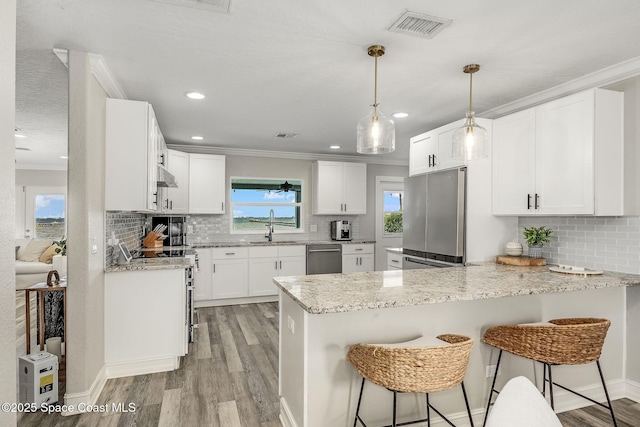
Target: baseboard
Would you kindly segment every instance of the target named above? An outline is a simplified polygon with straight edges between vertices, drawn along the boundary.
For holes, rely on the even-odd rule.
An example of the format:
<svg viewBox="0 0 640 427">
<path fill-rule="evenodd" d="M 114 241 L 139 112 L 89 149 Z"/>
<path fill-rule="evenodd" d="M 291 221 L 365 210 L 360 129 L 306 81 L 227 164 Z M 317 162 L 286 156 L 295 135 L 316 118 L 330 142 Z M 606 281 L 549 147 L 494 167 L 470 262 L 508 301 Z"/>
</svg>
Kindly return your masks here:
<svg viewBox="0 0 640 427">
<path fill-rule="evenodd" d="M 287 404 L 285 399 L 282 396 L 280 399 L 280 420 L 284 427 L 297 427 L 297 423 L 295 421 Z"/>
<path fill-rule="evenodd" d="M 74 408 L 71 410 L 62 412 L 62 415 L 74 415 L 83 413 L 84 411 L 78 410 L 88 406 L 95 405 L 107 381 L 106 371 L 106 367 L 104 364 L 103 366 L 94 380 L 89 390 L 85 392 L 75 393 L 65 393 L 64 400 L 65 404 L 69 409 Z"/>
<path fill-rule="evenodd" d="M 164 358 L 149 360 L 118 363 L 111 363 L 106 365 L 106 378 L 110 379 L 124 377 L 170 371 L 177 369 L 180 365 L 180 357 L 167 357 L 169 358 Z"/>
<path fill-rule="evenodd" d="M 626 380 L 625 394 L 627 398 L 628 398 L 636 402 L 640 403 L 640 383 L 634 381 L 628 380 Z"/>
<path fill-rule="evenodd" d="M 554 400 L 555 412 L 559 413 L 568 411 L 592 405 L 592 402 L 589 401 L 557 387 L 554 387 Z M 627 397 L 628 382 L 623 379 L 608 381 L 606 383 L 610 399 L 614 400 Z M 600 382 L 574 389 L 576 391 L 597 401 L 606 403 L 606 397 L 602 386 Z"/>
<path fill-rule="evenodd" d="M 194 307 L 197 308 L 231 305 L 248 304 L 252 303 L 273 302 L 278 302 L 278 295 L 269 296 L 248 297 L 214 300 L 203 300 L 194 302 Z"/>
</svg>

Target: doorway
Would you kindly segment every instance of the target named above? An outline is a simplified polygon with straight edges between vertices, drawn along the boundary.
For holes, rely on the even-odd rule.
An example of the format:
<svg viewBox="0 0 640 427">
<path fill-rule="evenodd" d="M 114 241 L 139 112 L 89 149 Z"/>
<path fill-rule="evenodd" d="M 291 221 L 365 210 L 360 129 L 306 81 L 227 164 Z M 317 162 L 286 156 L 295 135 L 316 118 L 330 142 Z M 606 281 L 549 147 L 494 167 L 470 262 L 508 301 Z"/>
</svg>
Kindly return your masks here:
<svg viewBox="0 0 640 427">
<path fill-rule="evenodd" d="M 403 201 L 404 177 L 396 177 L 378 176 L 376 179 L 376 207 L 375 224 L 376 244 L 375 251 L 376 255 L 375 264 L 375 270 L 378 271 L 386 270 L 387 258 L 386 248 L 398 247 L 402 247 L 402 217 Z"/>
</svg>

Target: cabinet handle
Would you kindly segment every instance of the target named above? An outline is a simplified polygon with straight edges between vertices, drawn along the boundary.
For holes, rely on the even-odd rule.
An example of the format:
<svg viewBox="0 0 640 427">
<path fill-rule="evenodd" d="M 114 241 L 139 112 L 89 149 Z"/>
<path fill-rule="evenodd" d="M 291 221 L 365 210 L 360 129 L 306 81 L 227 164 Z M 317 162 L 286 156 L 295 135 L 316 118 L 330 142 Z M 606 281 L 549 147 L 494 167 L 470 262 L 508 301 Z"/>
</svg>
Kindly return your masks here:
<svg viewBox="0 0 640 427">
<path fill-rule="evenodd" d="M 173 207 L 173 204 L 171 199 L 170 204 L 170 208 L 172 211 Z"/>
<path fill-rule="evenodd" d="M 275 261 L 275 270 L 279 269 L 278 268 L 278 261 Z"/>
<path fill-rule="evenodd" d="M 235 252 L 228 252 L 226 253 L 224 254 L 228 256 L 235 255 Z"/>
<path fill-rule="evenodd" d="M 158 201 L 158 192 L 154 192 L 156 193 L 153 193 L 154 198 L 153 205 L 154 203 L 157 207 Z"/>
<path fill-rule="evenodd" d="M 344 207 L 344 211 L 347 212 L 347 205 L 345 202 Z"/>
<path fill-rule="evenodd" d="M 528 210 L 531 209 L 531 194 L 527 194 L 527 208 Z"/>
<path fill-rule="evenodd" d="M 433 162 L 432 166 L 435 167 L 436 165 L 436 156 L 434 153 L 433 158 Z"/>
<path fill-rule="evenodd" d="M 216 265 L 214 262 L 213 267 L 213 272 L 215 275 L 216 271 Z"/>
<path fill-rule="evenodd" d="M 165 158 L 164 154 L 161 154 L 160 156 L 161 160 L 160 164 L 163 166 L 165 166 Z"/>
<path fill-rule="evenodd" d="M 394 259 L 390 261 L 394 263 L 399 263 L 399 261 Z"/>
<path fill-rule="evenodd" d="M 538 193 L 535 193 L 535 199 L 534 203 L 536 211 L 539 207 L 539 197 Z"/>
<path fill-rule="evenodd" d="M 428 167 L 431 167 L 432 166 L 431 161 L 431 157 L 433 156 L 429 155 L 428 158 Z"/>
<path fill-rule="evenodd" d="M 362 248 L 355 248 L 355 251 L 361 251 L 364 249 Z"/>
<path fill-rule="evenodd" d="M 281 270 L 282 268 L 282 261 L 279 261 L 279 266 Z"/>
<path fill-rule="evenodd" d="M 224 211 L 224 202 L 221 202 L 221 210 Z"/>
<path fill-rule="evenodd" d="M 166 199 L 166 204 L 165 209 L 169 209 L 169 199 Z"/>
</svg>

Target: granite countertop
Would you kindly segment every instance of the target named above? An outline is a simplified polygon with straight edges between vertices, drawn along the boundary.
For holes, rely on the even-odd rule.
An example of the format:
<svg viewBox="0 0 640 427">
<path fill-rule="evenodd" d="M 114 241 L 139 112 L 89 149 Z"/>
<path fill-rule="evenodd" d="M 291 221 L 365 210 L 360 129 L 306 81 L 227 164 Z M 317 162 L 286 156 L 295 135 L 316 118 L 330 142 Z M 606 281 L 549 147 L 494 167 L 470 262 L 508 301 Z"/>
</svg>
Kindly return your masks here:
<svg viewBox="0 0 640 427">
<path fill-rule="evenodd" d="M 536 267 L 508 266 L 487 262 L 468 266 L 436 269 L 400 270 L 359 273 L 277 277 L 273 279 L 275 284 L 298 303 L 307 313 L 318 314 L 357 311 L 367 309 L 387 308 L 526 295 L 596 289 L 640 284 L 640 275 L 606 272 L 602 275 L 581 276 L 550 272 L 548 266 Z"/>
<path fill-rule="evenodd" d="M 355 239 L 350 241 L 334 241 L 330 240 L 316 241 L 277 241 L 275 240 L 270 242 L 266 240 L 262 241 L 261 240 L 251 241 L 239 241 L 231 242 L 233 241 L 215 242 L 201 242 L 190 245 L 193 249 L 204 248 L 240 247 L 271 246 L 298 245 L 323 244 L 375 244 L 375 240 L 359 239 Z"/>
<path fill-rule="evenodd" d="M 128 265 L 114 265 L 106 267 L 104 271 L 108 272 L 135 271 L 154 270 L 179 269 L 187 269 L 190 265 L 190 260 L 183 257 L 163 257 L 161 258 L 141 258 L 133 259 Z"/>
</svg>

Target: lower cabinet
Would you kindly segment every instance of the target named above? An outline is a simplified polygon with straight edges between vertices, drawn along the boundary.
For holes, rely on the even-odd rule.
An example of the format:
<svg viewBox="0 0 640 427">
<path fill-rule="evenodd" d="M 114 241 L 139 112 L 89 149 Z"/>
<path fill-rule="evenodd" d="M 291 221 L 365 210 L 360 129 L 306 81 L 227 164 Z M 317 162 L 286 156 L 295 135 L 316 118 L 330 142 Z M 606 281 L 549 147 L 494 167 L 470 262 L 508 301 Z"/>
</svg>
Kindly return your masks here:
<svg viewBox="0 0 640 427">
<path fill-rule="evenodd" d="M 374 244 L 342 244 L 342 273 L 363 272 L 374 271 L 375 258 L 374 255 Z"/>
<path fill-rule="evenodd" d="M 387 251 L 387 266 L 386 270 L 395 270 L 402 269 L 402 254 L 395 252 Z"/>
<path fill-rule="evenodd" d="M 279 276 L 304 275 L 306 271 L 306 245 L 287 245 L 285 246 L 268 246 L 213 248 L 198 249 L 199 263 L 199 269 L 196 273 L 194 299 L 198 302 L 203 302 L 216 300 L 277 295 L 278 289 L 273 283 L 273 277 Z"/>
<path fill-rule="evenodd" d="M 186 312 L 185 269 L 164 269 L 162 270 L 144 270 L 113 272 L 105 273 L 105 314 L 105 362 L 108 377 L 135 375 L 171 370 L 179 367 L 179 357 L 185 355 L 186 326 L 185 328 Z"/>
<path fill-rule="evenodd" d="M 222 299 L 246 297 L 248 294 L 248 248 L 232 247 L 230 248 L 217 248 L 212 250 L 212 268 L 211 299 Z"/>
<path fill-rule="evenodd" d="M 249 248 L 249 296 L 262 296 L 277 295 L 277 288 L 273 283 L 273 277 L 279 276 L 304 275 L 306 271 L 306 248 L 303 244 L 293 246 L 271 246 L 253 247 Z"/>
</svg>

